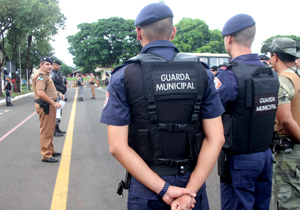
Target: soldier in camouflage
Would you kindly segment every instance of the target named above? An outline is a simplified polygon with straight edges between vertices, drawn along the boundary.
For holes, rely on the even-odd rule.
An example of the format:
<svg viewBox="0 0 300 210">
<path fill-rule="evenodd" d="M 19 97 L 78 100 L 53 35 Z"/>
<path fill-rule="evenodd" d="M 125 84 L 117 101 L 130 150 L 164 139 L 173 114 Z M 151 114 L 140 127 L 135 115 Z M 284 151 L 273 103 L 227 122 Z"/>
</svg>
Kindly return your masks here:
<svg viewBox="0 0 300 210">
<path fill-rule="evenodd" d="M 269 43 L 263 45 L 262 50 L 271 53 L 271 62 L 274 69 L 279 74 L 280 85 L 278 97 L 278 110 L 276 116 L 275 132 L 277 131 L 280 140 L 275 152 L 274 156 L 276 163 L 274 166 L 273 175 L 272 199 L 276 210 L 300 210 L 300 71 L 295 64 L 295 60 L 300 57 L 299 52 L 300 48 L 298 43 L 291 39 L 287 38 L 275 38 Z"/>
<path fill-rule="evenodd" d="M 79 76 L 78 74 L 77 79 L 77 84 L 78 88 L 79 96 L 78 100 L 81 101 L 83 101 L 83 80 L 80 74 Z"/>
</svg>

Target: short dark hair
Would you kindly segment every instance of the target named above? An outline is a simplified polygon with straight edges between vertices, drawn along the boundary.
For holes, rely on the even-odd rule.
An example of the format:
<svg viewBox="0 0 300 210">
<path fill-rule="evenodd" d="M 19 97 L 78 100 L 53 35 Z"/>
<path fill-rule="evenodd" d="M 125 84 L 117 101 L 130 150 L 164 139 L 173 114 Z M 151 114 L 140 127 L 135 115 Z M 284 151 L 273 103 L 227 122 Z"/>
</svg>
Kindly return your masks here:
<svg viewBox="0 0 300 210">
<path fill-rule="evenodd" d="M 140 27 L 145 31 L 145 35 L 148 40 L 153 41 L 159 39 L 168 39 L 171 37 L 173 28 L 173 18 L 166 18 L 159 21 L 157 21 L 149 25 L 144 26 Z"/>
<path fill-rule="evenodd" d="M 295 56 L 288 54 L 276 52 L 277 57 L 283 62 L 295 62 L 297 58 Z M 271 56 L 275 55 L 273 54 L 275 53 L 271 53 Z"/>
</svg>

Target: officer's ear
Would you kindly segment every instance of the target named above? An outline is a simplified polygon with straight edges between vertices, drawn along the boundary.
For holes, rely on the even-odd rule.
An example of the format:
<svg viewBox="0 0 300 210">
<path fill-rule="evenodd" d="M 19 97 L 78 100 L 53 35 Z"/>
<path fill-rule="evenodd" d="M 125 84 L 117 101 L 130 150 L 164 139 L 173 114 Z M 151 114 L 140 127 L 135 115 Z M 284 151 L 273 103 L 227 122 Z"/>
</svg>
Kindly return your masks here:
<svg viewBox="0 0 300 210">
<path fill-rule="evenodd" d="M 175 37 L 177 30 L 178 29 L 174 26 L 173 25 L 172 32 L 172 33 L 169 41 L 173 40 Z"/>
<path fill-rule="evenodd" d="M 140 42 L 142 40 L 141 33 L 141 28 L 135 27 L 136 28 L 137 38 Z"/>
</svg>

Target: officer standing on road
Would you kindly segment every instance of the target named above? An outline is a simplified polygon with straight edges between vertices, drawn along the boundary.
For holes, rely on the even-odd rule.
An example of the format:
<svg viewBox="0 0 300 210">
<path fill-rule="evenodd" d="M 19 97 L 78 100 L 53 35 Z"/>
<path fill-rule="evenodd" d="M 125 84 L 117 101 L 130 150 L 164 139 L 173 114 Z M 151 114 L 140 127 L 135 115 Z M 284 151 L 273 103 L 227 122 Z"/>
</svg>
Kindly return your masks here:
<svg viewBox="0 0 300 210">
<path fill-rule="evenodd" d="M 129 60 L 122 65 L 114 69 L 108 88 L 107 97 L 100 121 L 108 125 L 108 139 L 111 153 L 127 170 L 132 176 L 130 182 L 128 198 L 128 209 L 132 210 L 151 209 L 157 209 L 161 210 L 168 209 L 209 209 L 205 181 L 215 164 L 224 141 L 223 130 L 220 116 L 224 111 L 218 94 L 215 88 L 212 73 L 201 64 L 197 57 L 190 55 L 178 53 L 177 47 L 171 43 L 177 30 L 173 25 L 173 13 L 167 5 L 159 3 L 153 3 L 144 7 L 137 16 L 135 23 L 138 39 L 143 47 L 139 55 Z"/>
<path fill-rule="evenodd" d="M 94 72 L 90 72 L 90 79 L 89 83 L 91 88 L 92 98 L 90 99 L 95 99 L 95 90 L 94 85 L 95 87 L 94 83 L 95 85 L 95 77 L 93 73 Z"/>
<path fill-rule="evenodd" d="M 65 85 L 66 89 L 65 94 L 64 93 L 65 100 L 63 101 L 67 102 L 67 96 L 68 84 L 67 77 L 64 75 L 62 75 L 63 83 Z"/>
<path fill-rule="evenodd" d="M 281 210 L 300 209 L 300 124 L 300 71 L 295 64 L 295 60 L 300 57 L 299 52 L 300 46 L 297 47 L 296 42 L 289 38 L 274 38 L 272 42 L 262 45 L 262 51 L 271 53 L 271 60 L 274 70 L 278 73 L 279 77 L 280 85 L 278 97 L 278 110 L 276 114 L 276 122 L 275 129 L 277 137 L 273 144 L 276 151 L 274 155 L 276 163 L 274 166 L 273 179 L 272 199 L 276 210 Z"/>
<path fill-rule="evenodd" d="M 53 63 L 53 69 L 50 74 L 50 76 L 53 81 L 57 91 L 63 94 L 66 92 L 66 87 L 64 84 L 62 76 L 60 70 L 59 72 L 61 63 L 59 60 L 54 60 Z M 65 131 L 60 130 L 59 125 L 61 121 L 61 118 L 56 118 L 56 122 L 54 136 L 58 137 L 62 137 L 65 132 Z M 60 110 L 57 110 L 57 112 L 61 112 L 57 115 L 61 116 L 62 112 L 61 108 Z M 57 97 L 57 101 L 58 103 L 61 99 L 58 95 Z"/>
<path fill-rule="evenodd" d="M 83 101 L 83 80 L 80 74 L 77 76 L 77 83 L 79 95 L 79 101 Z"/>
<path fill-rule="evenodd" d="M 219 69 L 215 79 L 215 84 L 220 96 L 222 102 L 226 111 L 222 116 L 226 141 L 224 145 L 218 161 L 218 171 L 220 176 L 221 202 L 221 210 L 260 209 L 268 210 L 270 205 L 272 182 L 272 153 L 270 149 L 272 141 L 274 123 L 277 107 L 277 98 L 279 86 L 278 78 L 276 72 L 272 71 L 270 67 L 266 67 L 260 60 L 258 54 L 252 54 L 251 50 L 251 46 L 254 40 L 256 29 L 254 18 L 246 14 L 238 14 L 229 19 L 226 23 L 222 31 L 226 52 L 233 58 L 229 63 Z"/>
<path fill-rule="evenodd" d="M 57 91 L 52 80 L 49 76 L 50 71 L 51 72 L 53 63 L 51 59 L 47 57 L 42 57 L 40 61 L 40 69 L 35 74 L 32 79 L 32 84 L 35 97 L 35 107 L 37 112 L 39 116 L 40 124 L 40 142 L 42 158 L 42 162 L 47 162 L 51 163 L 59 161 L 54 157 L 62 154 L 54 151 L 54 146 L 52 142 L 55 128 L 55 124 L 56 108 L 60 108 L 62 106 L 56 102 L 57 96 L 59 94 L 61 98 L 64 98 L 62 94 L 57 92 Z"/>
<path fill-rule="evenodd" d="M 12 87 L 11 84 L 11 78 L 7 76 L 6 79 L 6 81 L 4 87 L 3 91 L 4 89 L 6 96 L 6 106 L 14 106 L 11 102 Z"/>
</svg>

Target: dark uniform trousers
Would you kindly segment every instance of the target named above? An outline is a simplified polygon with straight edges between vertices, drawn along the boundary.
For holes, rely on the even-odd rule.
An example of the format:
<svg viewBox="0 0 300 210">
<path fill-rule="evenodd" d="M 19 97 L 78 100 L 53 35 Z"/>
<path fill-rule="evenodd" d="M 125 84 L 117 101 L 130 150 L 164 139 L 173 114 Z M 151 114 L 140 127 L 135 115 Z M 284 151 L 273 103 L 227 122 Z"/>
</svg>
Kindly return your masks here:
<svg viewBox="0 0 300 210">
<path fill-rule="evenodd" d="M 56 112 L 56 108 L 50 104 L 49 109 L 49 114 L 45 114 L 44 110 L 43 108 L 38 105 L 40 104 L 35 103 L 35 107 L 37 112 L 39 116 L 40 124 L 40 142 L 42 158 L 43 160 L 51 158 L 54 152 L 55 154 L 53 142 L 52 144 L 54 134 L 55 126 Z"/>
</svg>

